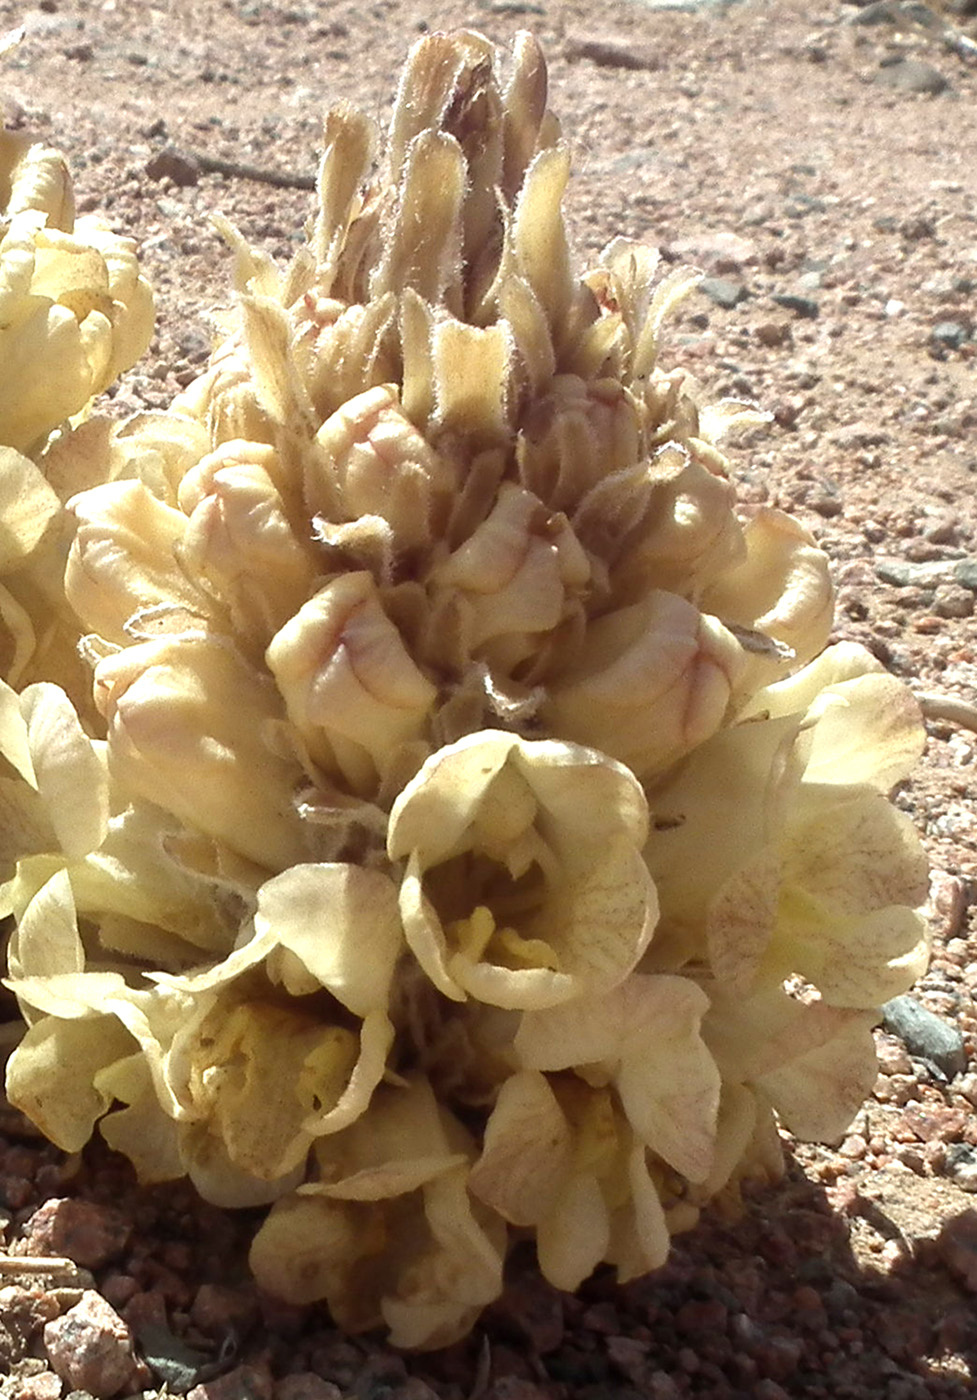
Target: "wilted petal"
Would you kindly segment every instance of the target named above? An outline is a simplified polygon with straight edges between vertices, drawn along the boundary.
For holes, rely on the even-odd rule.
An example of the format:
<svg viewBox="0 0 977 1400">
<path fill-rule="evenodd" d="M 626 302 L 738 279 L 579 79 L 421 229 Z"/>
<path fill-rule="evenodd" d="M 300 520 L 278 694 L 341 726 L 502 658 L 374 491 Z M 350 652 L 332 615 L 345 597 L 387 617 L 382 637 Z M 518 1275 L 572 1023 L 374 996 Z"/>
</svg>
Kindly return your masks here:
<svg viewBox="0 0 977 1400">
<path fill-rule="evenodd" d="M 371 1126 L 361 1122 L 321 1143 L 317 1150 L 322 1181 L 310 1183 L 274 1206 L 251 1247 L 251 1265 L 262 1287 L 295 1303 L 326 1299 L 335 1318 L 346 1330 L 361 1331 L 387 1322 L 394 1346 L 442 1347 L 466 1332 L 480 1309 L 500 1293 L 504 1232 L 500 1223 L 478 1218 L 466 1188 L 466 1154 L 456 1149 L 466 1136 L 438 1110 L 428 1085 L 415 1079 L 403 1087 L 380 1090 L 371 1111 Z M 413 1241 L 408 1255 L 401 1249 L 404 1237 Z"/>
<path fill-rule="evenodd" d="M 616 1268 L 618 1282 L 624 1283 L 660 1267 L 666 1262 L 670 1248 L 669 1225 L 660 1195 L 648 1167 L 647 1155 L 643 1141 L 632 1144 L 627 1159 L 627 1178 L 630 1191 L 629 1209 L 616 1211 L 612 1219 L 611 1235 L 604 1258 Z"/>
<path fill-rule="evenodd" d="M 140 1183 L 149 1184 L 177 1179 L 186 1173 L 187 1163 L 180 1149 L 180 1126 L 163 1109 L 157 1097 L 151 1072 L 144 1055 L 137 1053 L 115 1060 L 93 1075 L 94 1088 L 108 1107 L 114 1102 L 124 1105 L 102 1117 L 99 1126 L 101 1135 L 113 1150 L 124 1153 L 135 1169 Z"/>
<path fill-rule="evenodd" d="M 583 1173 L 569 1176 L 552 1203 L 552 1207 L 536 1225 L 537 1255 L 541 1272 L 550 1283 L 565 1291 L 574 1292 L 606 1256 L 611 1237 L 610 1211 L 599 1181 L 593 1175 Z"/>
<path fill-rule="evenodd" d="M 8 951 L 8 964 L 11 976 L 16 982 L 27 977 L 40 978 L 58 974 L 82 973 L 85 966 L 85 955 L 77 924 L 75 905 L 68 873 L 62 869 L 53 874 L 32 896 L 18 913 L 17 927 L 11 936 Z M 18 885 L 25 883 L 23 870 L 21 879 L 14 883 L 13 898 L 18 903 Z"/>
<path fill-rule="evenodd" d="M 229 952 L 238 934 L 242 915 L 252 896 L 254 880 L 242 880 L 221 865 L 215 844 L 199 838 L 212 862 L 199 869 L 181 857 L 181 836 L 186 847 L 186 836 L 177 820 L 154 805 L 140 803 L 109 819 L 107 833 L 100 846 L 72 868 L 71 882 L 80 911 L 96 911 L 103 921 L 108 914 L 146 927 L 158 942 L 156 962 L 164 966 L 165 931 L 182 941 L 184 959 L 194 948 L 219 956 Z"/>
</svg>

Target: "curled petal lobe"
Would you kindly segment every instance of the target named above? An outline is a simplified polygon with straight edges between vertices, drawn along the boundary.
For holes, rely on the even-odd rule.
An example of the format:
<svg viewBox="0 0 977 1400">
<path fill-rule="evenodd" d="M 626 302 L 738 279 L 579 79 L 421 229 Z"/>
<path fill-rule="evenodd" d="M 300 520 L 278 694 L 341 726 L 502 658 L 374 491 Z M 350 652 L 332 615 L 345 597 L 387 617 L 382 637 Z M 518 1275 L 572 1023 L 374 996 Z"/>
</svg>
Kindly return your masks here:
<svg viewBox="0 0 977 1400">
<path fill-rule="evenodd" d="M 439 593 L 445 590 L 463 600 L 467 649 L 476 657 L 483 656 L 509 669 L 538 645 L 540 636 L 556 628 L 569 611 L 570 603 L 589 580 L 590 564 L 564 516 L 553 515 L 535 495 L 510 483 L 502 483 L 495 506 L 473 535 L 431 573 L 429 586 Z"/>
<path fill-rule="evenodd" d="M 124 645 L 129 639 L 126 626 L 140 614 L 155 609 L 194 613 L 203 619 L 212 611 L 205 596 L 177 563 L 177 548 L 185 536 L 187 521 L 181 512 L 161 502 L 141 481 L 121 481 L 95 487 L 74 498 L 69 505 L 78 523 L 69 558 L 65 582 L 67 597 L 85 625 L 106 640 Z"/>
<path fill-rule="evenodd" d="M 353 1013 L 361 1017 L 386 1007 L 394 968 L 403 946 L 396 887 L 383 873 L 343 864 L 298 864 L 265 882 L 259 891 L 255 919 L 256 935 L 267 935 L 298 958 L 317 983 L 328 990 Z"/>
<path fill-rule="evenodd" d="M 812 535 L 785 513 L 763 508 L 743 528 L 747 557 L 715 578 L 703 594 L 702 606 L 728 624 L 752 628 L 789 647 L 798 662 L 806 662 L 822 651 L 830 635 L 834 613 L 834 591 L 828 568 L 828 556 L 816 546 Z"/>
<path fill-rule="evenodd" d="M 284 699 L 287 713 L 317 763 L 362 793 L 374 789 L 385 766 L 400 745 L 419 739 L 424 734 L 424 721 L 435 700 L 437 690 L 413 660 L 398 631 L 385 612 L 374 581 L 366 571 L 339 576 L 320 589 L 274 637 L 266 652 L 267 663 Z"/>
</svg>

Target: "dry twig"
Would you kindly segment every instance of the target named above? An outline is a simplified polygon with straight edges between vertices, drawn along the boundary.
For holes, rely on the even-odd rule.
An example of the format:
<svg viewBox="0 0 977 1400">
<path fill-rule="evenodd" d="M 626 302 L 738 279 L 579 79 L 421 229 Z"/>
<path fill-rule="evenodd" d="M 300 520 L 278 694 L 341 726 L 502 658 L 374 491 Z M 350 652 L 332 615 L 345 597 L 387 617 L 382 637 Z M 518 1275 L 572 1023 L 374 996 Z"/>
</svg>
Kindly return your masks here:
<svg viewBox="0 0 977 1400">
<path fill-rule="evenodd" d="M 925 719 L 950 722 L 977 733 L 977 705 L 957 697 L 926 692 L 916 694 Z"/>
</svg>

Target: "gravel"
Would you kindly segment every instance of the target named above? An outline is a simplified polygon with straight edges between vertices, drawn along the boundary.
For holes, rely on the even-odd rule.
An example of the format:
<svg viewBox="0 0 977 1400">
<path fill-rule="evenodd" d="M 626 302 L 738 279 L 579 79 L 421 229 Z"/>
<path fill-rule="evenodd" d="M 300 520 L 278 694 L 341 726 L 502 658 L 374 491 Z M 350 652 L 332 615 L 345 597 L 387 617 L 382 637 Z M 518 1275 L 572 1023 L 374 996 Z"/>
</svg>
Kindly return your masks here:
<svg viewBox="0 0 977 1400">
<path fill-rule="evenodd" d="M 923 832 L 936 873 L 930 910 L 934 957 L 900 1022 L 886 1009 L 876 1090 L 840 1145 L 788 1145 L 788 1174 L 781 1186 L 730 1203 L 676 1243 L 666 1268 L 621 1289 L 602 1270 L 571 1298 L 541 1282 L 529 1251 L 515 1253 L 506 1292 L 467 1341 L 436 1355 L 399 1358 L 377 1337 L 344 1339 L 318 1309 L 291 1308 L 256 1292 L 245 1261 L 257 1214 L 230 1215 L 203 1205 L 186 1185 L 138 1189 L 126 1166 L 95 1141 L 82 1157 L 63 1157 L 10 1109 L 0 1115 L 0 1400 L 188 1396 L 197 1400 L 670 1400 L 680 1397 L 845 1397 L 899 1400 L 971 1396 L 977 1343 L 977 914 L 977 825 L 973 812 L 977 635 L 963 596 L 977 590 L 977 345 L 973 333 L 977 204 L 977 72 L 964 41 L 975 31 L 958 6 L 932 4 L 938 27 L 910 20 L 905 5 L 663 0 L 508 3 L 286 5 L 275 0 L 181 0 L 168 7 L 43 0 L 36 10 L 0 0 L 0 32 L 24 22 L 28 37 L 3 63 L 7 119 L 67 149 L 81 205 L 138 237 L 159 298 L 159 326 L 149 357 L 115 389 L 108 408 L 118 415 L 164 406 L 203 364 L 215 333 L 211 309 L 229 306 L 229 258 L 207 221 L 219 209 L 276 260 L 289 257 L 309 208 L 309 193 L 286 183 L 314 172 L 323 106 L 345 96 L 383 119 L 404 51 L 422 29 L 475 22 L 500 43 L 531 25 L 551 58 L 551 98 L 576 153 L 568 210 L 581 258 L 618 234 L 646 239 L 751 293 L 729 305 L 698 295 L 665 329 L 665 352 L 709 390 L 757 398 L 774 420 L 745 438 L 733 461 L 740 500 L 796 512 L 833 555 L 839 592 L 836 636 L 862 642 L 918 692 L 948 703 L 927 707 L 928 754 L 896 800 Z M 896 86 L 928 69 L 927 89 Z"/>
</svg>

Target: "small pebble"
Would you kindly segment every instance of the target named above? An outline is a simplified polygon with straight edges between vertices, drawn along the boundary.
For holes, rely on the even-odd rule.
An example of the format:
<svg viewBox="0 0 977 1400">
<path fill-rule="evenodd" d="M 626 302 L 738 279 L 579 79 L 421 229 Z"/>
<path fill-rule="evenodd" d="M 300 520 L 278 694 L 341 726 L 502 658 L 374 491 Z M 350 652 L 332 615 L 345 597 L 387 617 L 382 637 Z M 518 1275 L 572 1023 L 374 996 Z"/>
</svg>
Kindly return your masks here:
<svg viewBox="0 0 977 1400">
<path fill-rule="evenodd" d="M 773 348 L 779 347 L 789 344 L 791 337 L 790 327 L 787 323 L 775 322 L 762 322 L 753 328 L 753 333 L 757 340 L 765 346 Z"/>
<path fill-rule="evenodd" d="M 200 167 L 195 159 L 180 152 L 173 147 L 167 147 L 152 156 L 145 164 L 145 173 L 153 180 L 160 181 L 165 178 L 171 180 L 176 186 L 185 187 L 196 185 L 199 181 L 201 173 Z"/>
<path fill-rule="evenodd" d="M 137 1371 L 131 1333 L 127 1325 L 95 1290 L 86 1290 L 79 1302 L 61 1317 L 49 1322 L 44 1329 L 44 1347 L 52 1368 L 73 1389 L 86 1390 L 97 1400 L 107 1400 L 134 1383 Z"/>
<path fill-rule="evenodd" d="M 962 1189 L 969 1192 L 977 1192 L 977 1148 L 967 1143 L 956 1143 L 947 1148 L 946 1155 L 946 1174 Z"/>
<path fill-rule="evenodd" d="M 724 278 L 714 277 L 708 277 L 702 279 L 698 284 L 697 290 L 708 298 L 715 304 L 726 309 L 732 309 L 750 296 L 749 291 L 743 283 Z"/>
<path fill-rule="evenodd" d="M 949 83 L 945 76 L 930 64 L 920 60 L 906 58 L 883 66 L 874 79 L 878 84 L 911 94 L 938 96 L 948 89 Z"/>
<path fill-rule="evenodd" d="M 772 300 L 782 307 L 793 312 L 796 316 L 806 319 L 814 319 L 818 317 L 820 308 L 818 302 L 810 297 L 795 293 L 773 294 Z"/>
<path fill-rule="evenodd" d="M 303 1372 L 291 1375 L 277 1382 L 273 1394 L 273 1400 L 343 1400 L 342 1391 L 333 1383 L 322 1378 L 311 1372 Z"/>
<path fill-rule="evenodd" d="M 934 1062 L 949 1080 L 966 1068 L 967 1059 L 963 1038 L 959 1030 L 931 1012 L 909 995 L 903 995 L 889 1001 L 883 1008 L 883 1024 L 885 1029 L 902 1040 L 910 1054 Z"/>
<path fill-rule="evenodd" d="M 30 1253 L 67 1257 L 81 1266 L 92 1269 L 100 1267 L 123 1252 L 131 1235 L 133 1225 L 114 1208 L 71 1198 L 55 1198 L 44 1202 L 26 1224 L 24 1237 Z"/>
<path fill-rule="evenodd" d="M 193 1387 L 187 1394 L 186 1400 L 273 1400 L 273 1381 L 267 1366 L 243 1365 L 217 1378 Z"/>
<path fill-rule="evenodd" d="M 250 1290 L 229 1288 L 204 1282 L 197 1290 L 190 1312 L 191 1321 L 204 1333 L 217 1337 L 224 1335 L 232 1328 L 243 1329 L 253 1320 L 257 1312 L 257 1301 Z"/>
<path fill-rule="evenodd" d="M 938 322 L 930 331 L 930 340 L 935 346 L 952 350 L 959 350 L 968 337 L 968 331 L 966 326 L 959 322 L 951 320 Z"/>
</svg>

